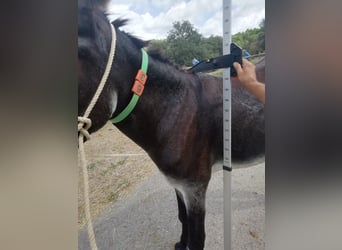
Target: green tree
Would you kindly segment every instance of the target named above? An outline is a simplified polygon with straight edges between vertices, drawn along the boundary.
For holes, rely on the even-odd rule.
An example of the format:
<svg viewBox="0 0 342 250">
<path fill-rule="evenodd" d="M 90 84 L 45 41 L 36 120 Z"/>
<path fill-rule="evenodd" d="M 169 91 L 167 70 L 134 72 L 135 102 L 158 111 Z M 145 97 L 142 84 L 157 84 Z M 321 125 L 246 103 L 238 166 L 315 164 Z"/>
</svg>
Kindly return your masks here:
<svg viewBox="0 0 342 250">
<path fill-rule="evenodd" d="M 201 45 L 201 49 L 203 49 L 204 56 L 207 58 L 211 58 L 216 57 L 222 55 L 222 37 L 220 36 L 211 36 L 208 38 L 204 38 Z"/>
<path fill-rule="evenodd" d="M 167 47 L 168 45 L 166 40 L 151 40 L 148 45 L 148 50 L 157 50 L 161 51 L 165 53 L 167 49 Z"/>
<path fill-rule="evenodd" d="M 260 31 L 258 35 L 259 46 L 263 52 L 264 50 L 265 52 L 265 19 L 263 19 L 260 24 Z"/>
<path fill-rule="evenodd" d="M 194 27 L 189 21 L 179 21 L 174 23 L 172 28 L 168 33 L 167 38 L 162 40 L 152 40 L 149 45 L 148 49 L 156 49 L 161 51 L 165 56 L 179 65 L 183 65 L 190 66 L 192 63 L 192 59 L 195 58 L 202 60 L 215 57 L 222 55 L 222 36 L 211 36 L 207 38 L 203 37 Z M 265 51 L 265 19 L 260 24 L 259 28 L 249 29 L 243 32 L 240 32 L 232 36 L 232 41 L 238 44 L 242 48 L 247 50 L 251 54 L 256 54 Z"/>
<path fill-rule="evenodd" d="M 183 20 L 182 22 L 178 21 L 173 23 L 173 28 L 169 32 L 166 40 L 168 45 L 167 44 L 167 49 L 166 54 L 176 63 L 180 65 L 191 65 L 191 62 L 194 57 L 199 58 L 203 58 L 203 51 L 199 48 L 203 37 L 194 27 L 189 21 Z"/>
<path fill-rule="evenodd" d="M 185 40 L 189 41 L 198 42 L 201 40 L 202 36 L 194 27 L 189 21 L 185 20 L 181 21 L 177 21 L 173 23 L 173 27 L 169 32 L 167 38 L 169 40 Z"/>
<path fill-rule="evenodd" d="M 245 49 L 251 54 L 255 54 L 260 53 L 265 51 L 265 38 L 264 23 L 264 19 L 261 23 L 259 28 L 248 29 L 244 32 L 240 32 L 232 36 L 232 41 L 239 45 L 241 48 Z"/>
</svg>

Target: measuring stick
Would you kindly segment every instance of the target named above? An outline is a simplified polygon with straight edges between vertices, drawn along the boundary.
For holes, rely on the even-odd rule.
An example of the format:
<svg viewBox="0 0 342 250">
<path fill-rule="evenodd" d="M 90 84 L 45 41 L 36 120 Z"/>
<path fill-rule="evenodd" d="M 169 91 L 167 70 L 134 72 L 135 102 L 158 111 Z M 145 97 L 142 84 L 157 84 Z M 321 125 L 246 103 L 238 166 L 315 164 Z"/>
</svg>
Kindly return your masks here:
<svg viewBox="0 0 342 250">
<path fill-rule="evenodd" d="M 231 250 L 232 240 L 231 233 L 231 215 L 232 211 L 231 206 L 231 169 L 232 171 L 231 162 L 231 88 L 230 69 L 226 67 L 223 71 L 223 135 L 224 139 L 223 148 L 223 179 L 224 183 L 223 185 L 224 207 L 224 250 Z M 230 54 L 231 34 L 231 0 L 223 0 L 223 55 Z"/>
</svg>

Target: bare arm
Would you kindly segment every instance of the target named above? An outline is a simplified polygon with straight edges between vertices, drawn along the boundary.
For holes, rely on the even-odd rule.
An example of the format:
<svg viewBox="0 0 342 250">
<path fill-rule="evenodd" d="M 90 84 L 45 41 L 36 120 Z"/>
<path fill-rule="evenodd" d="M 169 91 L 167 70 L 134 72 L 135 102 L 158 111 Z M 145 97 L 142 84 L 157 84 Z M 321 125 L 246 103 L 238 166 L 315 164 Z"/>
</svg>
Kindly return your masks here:
<svg viewBox="0 0 342 250">
<path fill-rule="evenodd" d="M 237 76 L 242 85 L 252 94 L 257 97 L 260 102 L 265 103 L 265 85 L 257 80 L 256 77 L 255 69 L 255 65 L 248 61 L 247 59 L 243 58 L 243 69 L 240 64 L 235 62 L 233 65 L 237 72 Z"/>
</svg>

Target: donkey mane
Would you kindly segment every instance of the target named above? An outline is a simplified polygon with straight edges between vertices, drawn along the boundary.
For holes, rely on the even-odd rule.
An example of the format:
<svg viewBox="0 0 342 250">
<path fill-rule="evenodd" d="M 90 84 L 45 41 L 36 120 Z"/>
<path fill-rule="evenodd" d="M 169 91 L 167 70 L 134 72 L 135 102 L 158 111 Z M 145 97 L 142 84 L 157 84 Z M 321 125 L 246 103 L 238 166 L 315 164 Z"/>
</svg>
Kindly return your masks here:
<svg viewBox="0 0 342 250">
<path fill-rule="evenodd" d="M 138 49 L 144 48 L 144 47 L 148 46 L 149 42 L 150 41 L 145 41 L 141 39 L 136 37 L 131 34 L 121 30 L 121 32 L 125 34 L 125 35 L 129 37 L 129 38 Z M 122 19 L 121 18 L 114 20 L 112 23 L 113 26 L 114 24 L 114 27 L 119 28 L 126 25 L 129 21 L 128 19 Z"/>
<path fill-rule="evenodd" d="M 162 63 L 168 64 L 174 67 L 178 70 L 184 71 L 181 66 L 180 66 L 176 64 L 165 56 L 163 52 L 159 49 L 148 49 L 147 47 L 147 51 L 150 57 Z M 124 33 L 132 42 L 138 49 L 145 48 L 150 44 L 150 41 L 145 41 L 127 32 L 120 30 L 120 32 Z M 114 27 L 119 28 L 128 24 L 129 23 L 129 19 L 125 19 L 119 18 L 112 22 L 112 25 L 114 25 Z"/>
<path fill-rule="evenodd" d="M 94 9 L 96 8 L 103 11 L 106 11 L 109 0 L 79 0 L 78 3 L 78 8 L 82 8 L 85 7 L 90 9 Z"/>
</svg>

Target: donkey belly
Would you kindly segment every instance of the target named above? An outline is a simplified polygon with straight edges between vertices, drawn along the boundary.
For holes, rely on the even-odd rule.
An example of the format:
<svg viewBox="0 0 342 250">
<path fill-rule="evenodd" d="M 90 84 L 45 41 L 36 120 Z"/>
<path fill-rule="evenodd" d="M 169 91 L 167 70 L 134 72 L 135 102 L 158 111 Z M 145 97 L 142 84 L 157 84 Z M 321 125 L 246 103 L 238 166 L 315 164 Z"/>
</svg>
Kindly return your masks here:
<svg viewBox="0 0 342 250">
<path fill-rule="evenodd" d="M 193 194 L 196 187 L 188 181 L 186 180 L 178 180 L 172 177 L 164 175 L 168 183 L 174 188 L 179 191 L 182 195 L 182 199 L 186 207 L 187 213 L 189 213 L 190 203 L 190 201 L 189 194 Z"/>
</svg>

